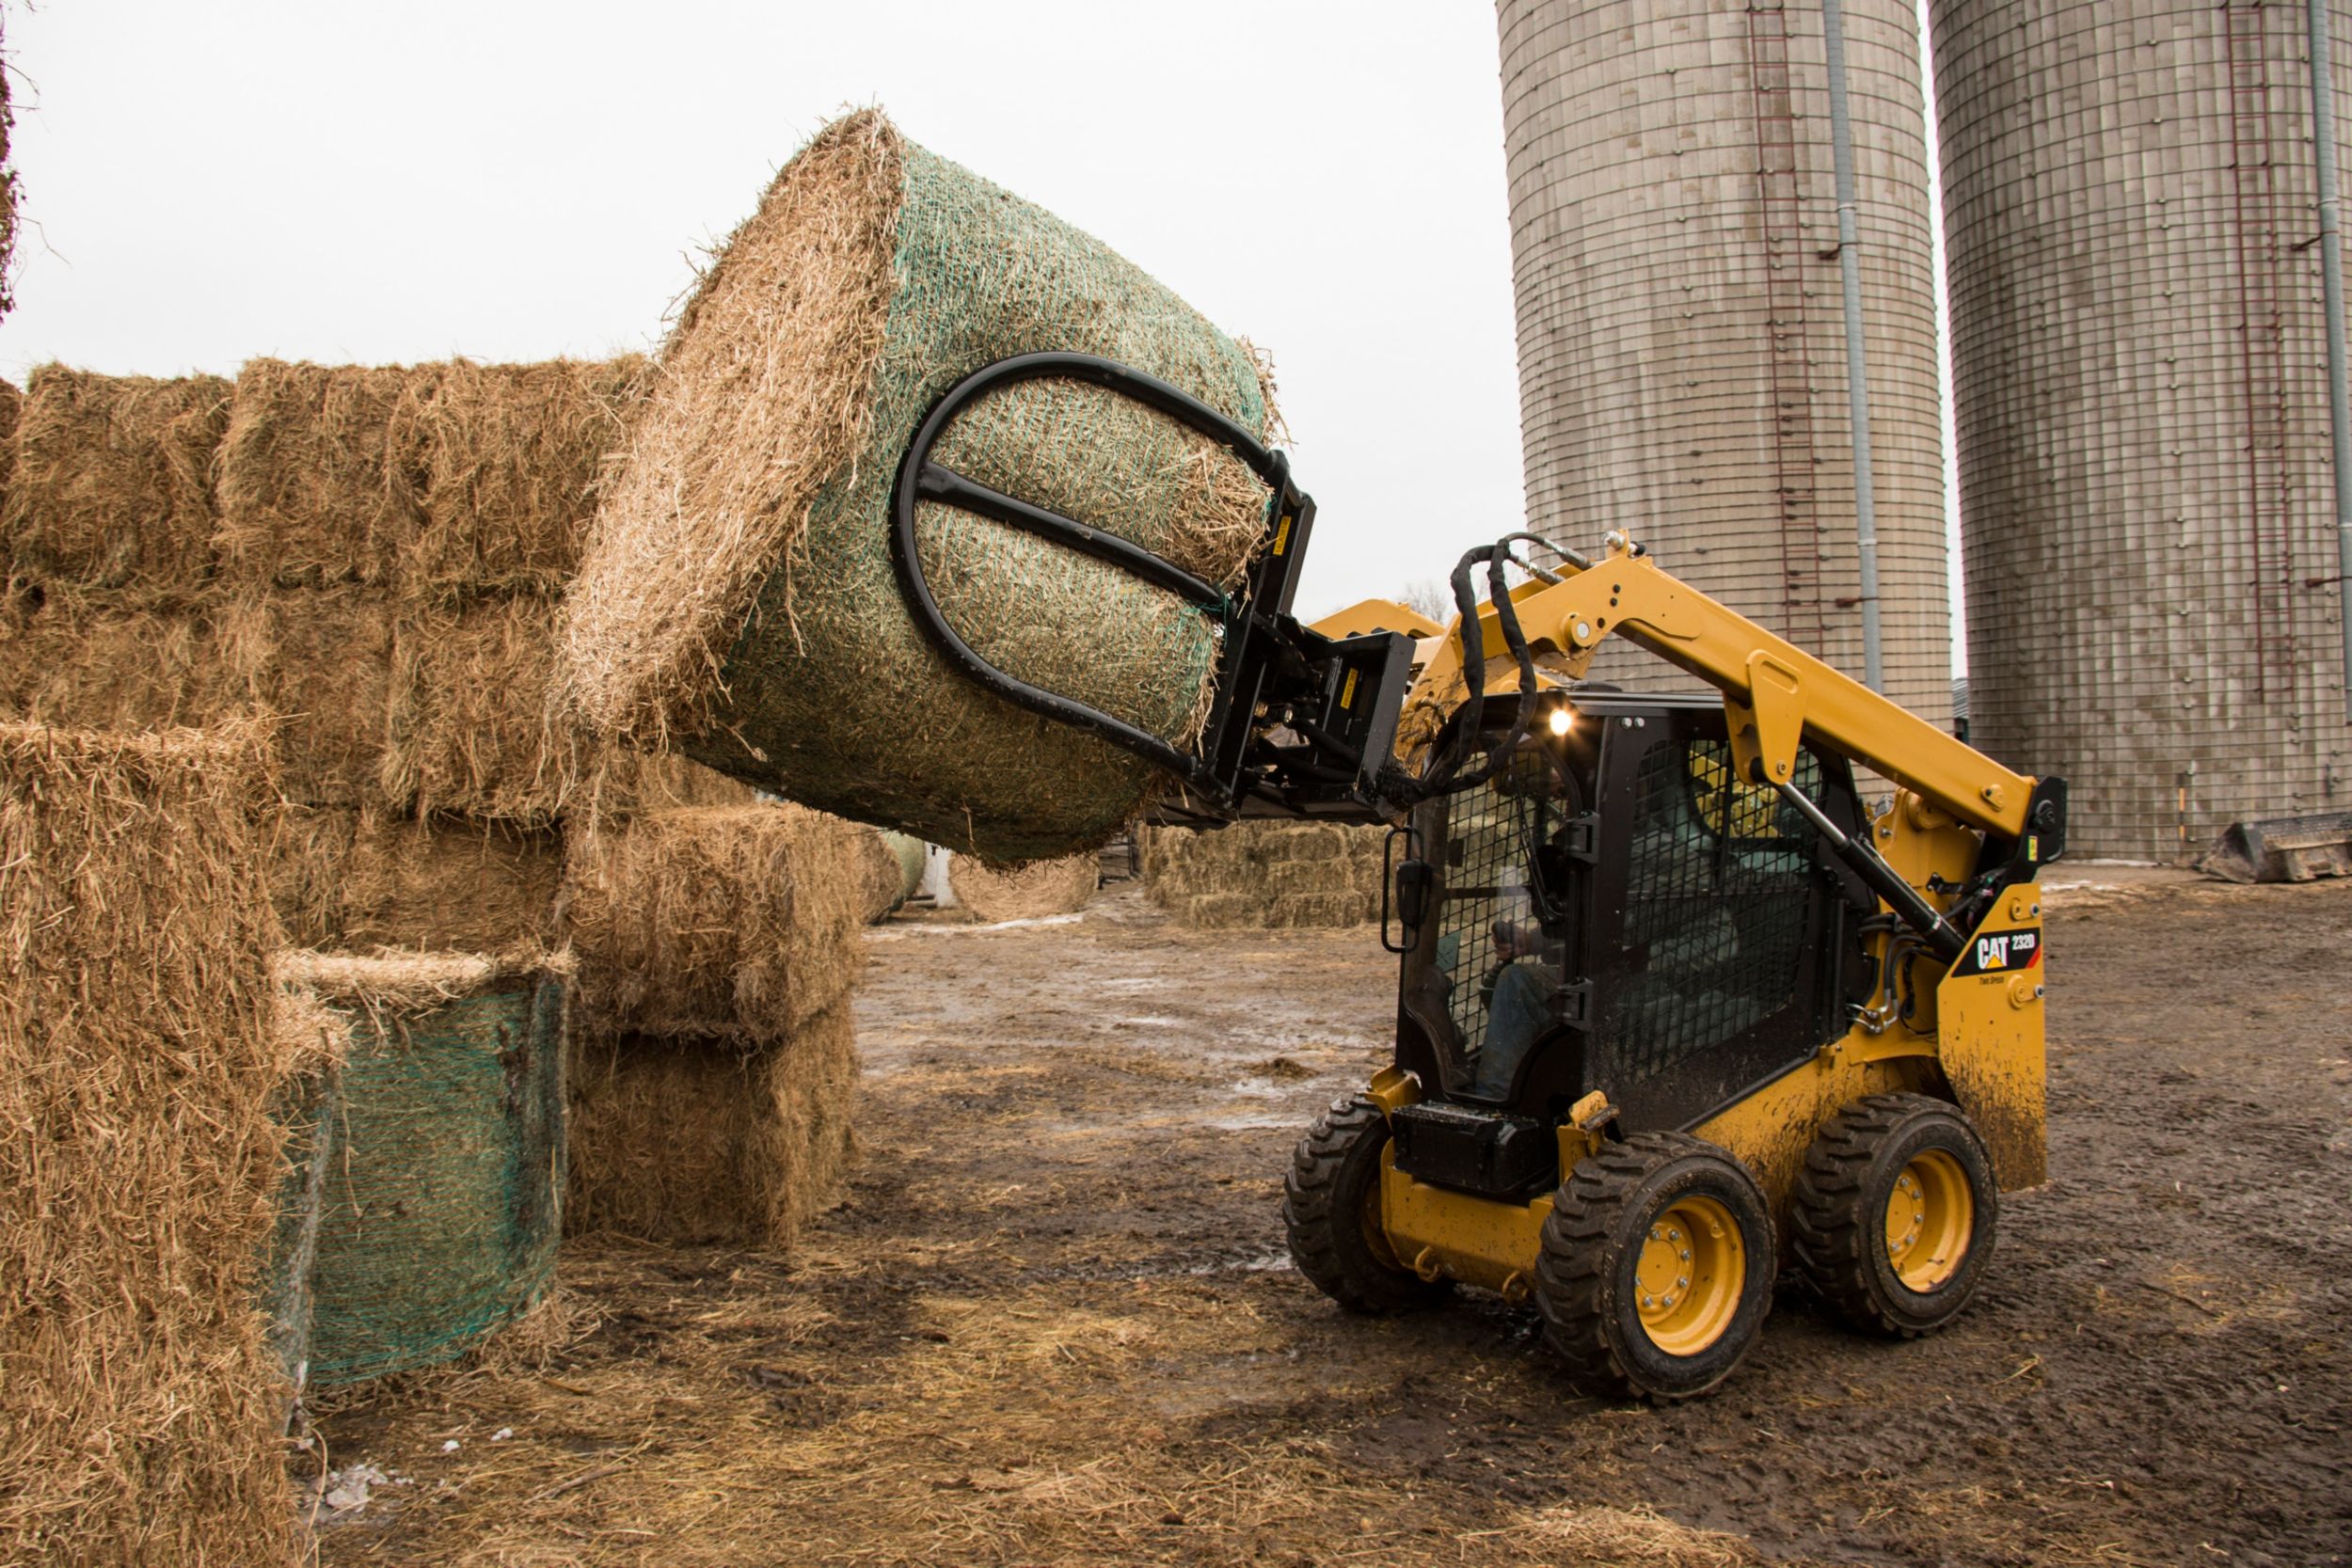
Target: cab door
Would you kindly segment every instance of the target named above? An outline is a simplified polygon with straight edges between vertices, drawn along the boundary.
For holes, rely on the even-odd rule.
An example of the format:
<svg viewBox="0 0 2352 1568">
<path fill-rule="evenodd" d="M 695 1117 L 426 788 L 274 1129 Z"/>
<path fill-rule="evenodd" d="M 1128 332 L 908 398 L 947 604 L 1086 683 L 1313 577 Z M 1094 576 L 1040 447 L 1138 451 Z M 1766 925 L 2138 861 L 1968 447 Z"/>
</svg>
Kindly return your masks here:
<svg viewBox="0 0 2352 1568">
<path fill-rule="evenodd" d="M 1754 1087 L 1810 1059 L 1821 1042 L 1839 966 L 1829 947 L 1840 931 L 1839 889 L 1809 824 L 1770 790 L 1736 779 L 1720 707 L 1611 716 L 1602 770 L 1603 849 L 1595 872 L 1595 917 L 1587 946 L 1594 992 L 1586 1067 L 1593 1085 L 1608 1093 L 1628 1131 L 1691 1128 Z M 1859 816 L 1849 767 L 1807 749 L 1800 752 L 1795 785 L 1850 831 Z"/>
</svg>

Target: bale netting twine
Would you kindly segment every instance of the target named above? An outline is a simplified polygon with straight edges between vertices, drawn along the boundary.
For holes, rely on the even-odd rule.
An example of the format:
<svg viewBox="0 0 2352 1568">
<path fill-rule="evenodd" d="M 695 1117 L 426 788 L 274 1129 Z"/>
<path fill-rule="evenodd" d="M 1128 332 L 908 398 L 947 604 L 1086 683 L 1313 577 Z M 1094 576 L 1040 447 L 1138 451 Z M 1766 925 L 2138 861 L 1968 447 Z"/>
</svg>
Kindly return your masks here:
<svg viewBox="0 0 2352 1568">
<path fill-rule="evenodd" d="M 552 1282 L 564 1181 L 564 1086 L 568 957 L 431 954 L 384 950 L 375 958 L 295 952 L 280 959 L 279 979 L 296 1000 L 311 995 L 348 1019 L 352 1034 L 317 1235 L 311 1293 L 310 1380 L 322 1385 L 347 1383 L 449 1360 L 539 1302 Z"/>
<path fill-rule="evenodd" d="M 878 110 L 835 121 L 787 165 L 722 253 L 667 343 L 566 602 L 562 655 L 570 699 L 594 728 L 644 746 L 675 746 L 714 768 L 823 809 L 900 830 L 997 864 L 1069 854 L 1114 833 L 1156 784 L 1156 769 L 1126 752 L 997 698 L 955 672 L 906 610 L 890 556 L 889 499 L 900 457 L 922 418 L 964 375 L 1009 356 L 1052 350 L 1098 354 L 1172 383 L 1257 434 L 1272 417 L 1256 358 L 1134 265 L 1070 225 L 905 140 Z M 917 511 L 920 559 L 944 617 L 977 653 L 1014 677 L 1108 712 L 1182 747 L 1198 738 L 1217 646 L 1212 614 L 1111 565 L 978 515 L 927 502 Z M 1238 458 L 1161 415 L 1095 387 L 1045 379 L 1006 388 L 966 410 L 945 434 L 933 457 L 975 480 L 1146 547 L 1228 591 L 1239 581 L 1263 530 L 1268 493 Z"/>
</svg>

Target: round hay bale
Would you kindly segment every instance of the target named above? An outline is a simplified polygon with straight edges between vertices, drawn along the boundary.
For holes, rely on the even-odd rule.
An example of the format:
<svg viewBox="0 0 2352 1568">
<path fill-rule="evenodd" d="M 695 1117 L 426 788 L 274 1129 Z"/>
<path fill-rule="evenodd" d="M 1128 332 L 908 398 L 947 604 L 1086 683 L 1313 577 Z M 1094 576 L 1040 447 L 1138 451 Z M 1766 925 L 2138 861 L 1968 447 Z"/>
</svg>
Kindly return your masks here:
<svg viewBox="0 0 2352 1568">
<path fill-rule="evenodd" d="M 1255 359 L 1168 291 L 1085 233 L 903 138 L 881 113 L 867 110 L 829 126 L 782 171 L 691 301 L 662 356 L 623 461 L 608 481 L 582 568 L 568 595 L 562 654 L 570 698 L 597 732 L 678 745 L 711 767 L 808 803 L 897 828 L 999 864 L 1068 854 L 1111 835 L 1152 788 L 1154 770 L 1124 752 L 990 696 L 955 672 L 907 615 L 890 560 L 888 496 L 906 441 L 938 398 L 970 371 L 1018 353 L 1061 349 L 1104 355 L 1170 381 L 1256 432 L 1270 416 Z M 1102 562 L 979 517 L 926 503 L 919 519 L 921 556 L 945 616 L 981 655 L 1018 677 L 1111 712 L 1180 745 L 1196 736 L 1216 649 L 1208 615 Z M 1220 585 L 1237 582 L 1260 532 L 1266 493 L 1236 460 L 1168 420 L 1091 387 L 1041 381 L 1005 391 L 960 419 L 936 455 L 970 476 L 1146 546 Z"/>
<path fill-rule="evenodd" d="M 913 897 L 920 888 L 925 869 L 927 847 L 924 841 L 907 834 L 885 831 L 882 836 L 897 857 L 900 880 L 899 904 Z"/>
<path fill-rule="evenodd" d="M 564 1063 L 568 959 L 389 952 L 378 958 L 296 952 L 279 959 L 279 982 L 297 998 L 313 998 L 348 1019 L 352 1041 L 342 1071 L 341 1142 L 326 1182 L 312 1283 L 311 1380 L 322 1384 L 346 1383 L 449 1360 L 534 1305 L 551 1285 L 564 1187 Z"/>
<path fill-rule="evenodd" d="M 992 924 L 1019 919 L 1035 919 L 1077 911 L 1090 899 L 1100 883 L 1099 856 L 1090 852 L 1007 871 L 993 871 L 971 858 L 959 856 L 950 863 L 949 879 L 957 902 L 980 922 Z"/>
</svg>

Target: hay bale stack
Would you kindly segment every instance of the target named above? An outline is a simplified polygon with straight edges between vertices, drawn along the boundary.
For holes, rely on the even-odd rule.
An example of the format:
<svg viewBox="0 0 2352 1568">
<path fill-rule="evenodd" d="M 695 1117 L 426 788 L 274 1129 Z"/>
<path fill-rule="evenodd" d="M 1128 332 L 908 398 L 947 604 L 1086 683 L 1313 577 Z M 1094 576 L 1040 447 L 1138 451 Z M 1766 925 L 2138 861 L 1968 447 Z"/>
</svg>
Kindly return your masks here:
<svg viewBox="0 0 2352 1568">
<path fill-rule="evenodd" d="M 1210 832 L 1166 828 L 1147 832 L 1142 877 L 1149 896 L 1186 925 L 1200 928 L 1287 928 L 1351 926 L 1378 917 L 1386 827 L 1250 820 Z"/>
<path fill-rule="evenodd" d="M 571 1218 L 577 1229 L 613 1229 L 648 1240 L 785 1245 L 812 1209 L 830 1197 L 850 1156 L 849 1103 L 855 1065 L 847 994 L 863 961 L 864 869 L 871 864 L 873 832 L 795 805 L 656 812 L 578 843 L 567 890 L 569 932 L 581 956 L 580 1045 L 572 1090 L 574 1153 Z"/>
<path fill-rule="evenodd" d="M 12 965 L 0 1003 L 0 1560 L 11 1562 L 291 1562 L 294 1513 L 278 1441 L 287 1395 L 259 1300 L 285 1162 L 272 1111 L 320 1060 L 271 1022 L 268 958 L 280 937 L 262 885 L 256 822 L 270 801 L 267 735 L 254 728 L 130 737 L 0 725 L 0 931 Z"/>
<path fill-rule="evenodd" d="M 1037 863 L 1015 870 L 994 871 L 967 857 L 955 857 L 948 867 L 949 885 L 959 905 L 983 923 L 1054 916 L 1077 911 L 1090 899 L 1100 884 L 1099 856 L 1091 852 Z"/>
<path fill-rule="evenodd" d="M 562 651 L 570 698 L 598 733 L 675 747 L 724 772 L 821 808 L 896 827 L 999 864 L 1069 854 L 1111 835 L 1153 787 L 1153 770 L 1120 750 L 993 698 L 955 673 L 907 616 L 889 560 L 887 494 L 914 425 L 955 380 L 1002 356 L 1052 348 L 1108 356 L 1174 383 L 1256 432 L 1270 415 L 1254 359 L 1160 285 L 1086 234 L 904 139 L 878 111 L 831 125 L 785 167 L 704 280 L 664 350 L 624 459 L 608 482 L 580 576 L 567 595 Z M 1205 612 L 1104 564 L 979 517 L 926 503 L 919 520 L 923 561 L 945 613 L 977 650 L 1016 676 L 1102 707 L 1183 745 L 1197 734 L 1216 645 Z M 939 448 L 938 457 L 971 476 L 1147 546 L 1218 584 L 1237 582 L 1262 529 L 1266 494 L 1233 458 L 1167 420 L 1089 386 L 1036 382 L 970 410 Z"/>
<path fill-rule="evenodd" d="M 449 1360 L 538 1303 L 551 1284 L 564 1185 L 564 1086 L 567 960 L 540 955 L 389 954 L 373 958 L 296 951 L 280 958 L 277 976 L 294 1008 L 331 1008 L 348 1033 L 335 1127 L 339 1140 L 325 1185 L 311 1278 L 310 1378 L 322 1384 L 344 1383 Z"/>
<path fill-rule="evenodd" d="M 215 518 L 210 474 L 230 418 L 231 383 L 210 374 L 173 379 L 108 376 L 45 363 L 29 376 L 15 431 L 13 467 L 0 514 L 0 547 L 15 574 L 38 575 L 51 591 L 103 597 L 120 607 L 168 608 L 190 603 L 214 576 Z"/>
</svg>

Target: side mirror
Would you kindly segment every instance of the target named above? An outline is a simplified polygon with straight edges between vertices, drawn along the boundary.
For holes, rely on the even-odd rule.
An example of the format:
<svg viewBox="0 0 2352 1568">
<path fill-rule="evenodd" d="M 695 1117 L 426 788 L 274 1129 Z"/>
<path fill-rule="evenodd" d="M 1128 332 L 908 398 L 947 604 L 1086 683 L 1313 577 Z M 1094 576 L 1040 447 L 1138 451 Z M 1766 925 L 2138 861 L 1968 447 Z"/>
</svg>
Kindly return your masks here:
<svg viewBox="0 0 2352 1568">
<path fill-rule="evenodd" d="M 1391 828 L 1385 844 L 1381 904 L 1381 938 L 1384 950 L 1401 956 L 1416 945 L 1420 927 L 1426 918 L 1435 884 L 1435 869 L 1420 856 L 1420 834 L 1410 827 Z M 1391 937 L 1391 911 L 1401 928 L 1400 937 Z M 1397 859 L 1401 844 L 1406 859 Z"/>
</svg>

